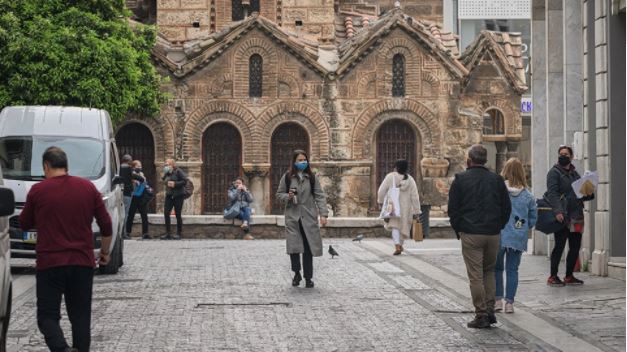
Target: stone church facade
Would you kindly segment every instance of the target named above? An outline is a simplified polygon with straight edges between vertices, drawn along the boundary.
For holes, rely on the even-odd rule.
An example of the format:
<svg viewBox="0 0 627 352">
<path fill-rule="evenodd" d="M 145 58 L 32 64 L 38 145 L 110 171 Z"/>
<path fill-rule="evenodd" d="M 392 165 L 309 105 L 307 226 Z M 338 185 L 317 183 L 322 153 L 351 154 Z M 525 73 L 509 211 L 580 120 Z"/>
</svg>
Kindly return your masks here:
<svg viewBox="0 0 627 352">
<path fill-rule="evenodd" d="M 158 43 L 153 51 L 155 63 L 162 74 L 170 79 L 163 87 L 171 98 L 157 119 L 129 119 L 117 126 L 119 150 L 133 153 L 149 167 L 149 179 L 160 187 L 157 171 L 167 157 L 174 157 L 195 184 L 195 192 L 183 209 L 186 214 L 220 214 L 226 202 L 226 188 L 235 177 L 244 177 L 253 193 L 256 214 L 281 213 L 274 199 L 278 181 L 289 165 L 292 149 L 305 149 L 324 188 L 335 216 L 367 216 L 376 212 L 376 189 L 397 158 L 409 159 L 411 172 L 419 185 L 422 203 L 431 205 L 434 215 L 445 215 L 448 189 L 453 176 L 465 167 L 465 151 L 471 144 L 487 141 L 497 143 L 497 169 L 508 156 L 515 156 L 522 136 L 520 98 L 526 87 L 520 51 L 521 41 L 518 34 L 484 31 L 463 54 L 457 48 L 456 36 L 441 30 L 441 1 L 416 1 L 396 7 L 384 1 L 352 0 L 271 1 L 180 0 L 126 1 L 140 19 L 155 19 L 159 29 Z"/>
</svg>

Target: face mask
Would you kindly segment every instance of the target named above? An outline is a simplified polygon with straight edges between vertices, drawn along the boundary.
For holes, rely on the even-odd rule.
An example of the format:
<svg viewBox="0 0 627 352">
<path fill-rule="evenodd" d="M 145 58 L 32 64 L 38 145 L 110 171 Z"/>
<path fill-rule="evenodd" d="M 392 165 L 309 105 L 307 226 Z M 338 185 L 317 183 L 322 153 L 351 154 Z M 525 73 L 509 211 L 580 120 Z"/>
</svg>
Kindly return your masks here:
<svg viewBox="0 0 627 352">
<path fill-rule="evenodd" d="M 136 168 L 133 170 L 137 173 L 138 173 L 142 172 L 142 168 Z"/>
<path fill-rule="evenodd" d="M 308 165 L 308 163 L 307 161 L 303 161 L 301 162 L 295 162 L 294 165 L 299 171 L 302 171 L 306 169 Z"/>
<path fill-rule="evenodd" d="M 163 168 L 163 172 L 167 174 L 167 172 L 168 174 L 171 170 L 170 166 L 166 166 Z"/>
<path fill-rule="evenodd" d="M 562 166 L 566 166 L 570 164 L 571 161 L 569 156 L 564 155 L 560 155 L 558 159 L 558 163 Z"/>
</svg>

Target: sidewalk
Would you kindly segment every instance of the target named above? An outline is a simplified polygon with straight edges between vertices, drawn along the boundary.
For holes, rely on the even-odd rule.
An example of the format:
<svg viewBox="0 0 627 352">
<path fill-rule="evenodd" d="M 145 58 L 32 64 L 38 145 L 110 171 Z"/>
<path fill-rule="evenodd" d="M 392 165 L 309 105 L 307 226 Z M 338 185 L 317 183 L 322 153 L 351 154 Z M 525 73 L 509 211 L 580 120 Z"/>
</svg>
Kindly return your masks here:
<svg viewBox="0 0 627 352">
<path fill-rule="evenodd" d="M 539 323 L 528 314 L 530 314 L 604 351 L 625 351 L 625 281 L 610 278 L 594 276 L 584 272 L 574 274 L 586 283 L 582 286 L 550 287 L 546 285 L 550 263 L 548 257 L 524 254 L 519 270 L 519 287 L 517 293 L 514 314 L 505 316 L 509 321 L 519 324 L 521 328 L 535 329 L 533 325 Z M 467 283 L 466 269 L 461 254 L 461 244 L 459 240 L 440 239 L 421 242 L 407 241 L 405 245 L 407 254 L 400 258 L 401 263 L 407 258 L 414 258 L 424 262 L 415 264 L 427 263 L 464 282 L 464 286 L 456 289 L 456 293 L 468 299 L 468 308 L 470 309 L 470 294 Z M 392 249 L 391 241 L 379 240 L 379 244 L 386 244 L 390 253 Z M 561 262 L 559 275 L 563 277 L 566 263 Z M 373 242 L 367 244 L 376 249 L 380 249 L 380 245 Z M 427 270 L 419 265 L 416 269 L 427 274 Z M 520 307 L 528 312 L 523 317 Z M 505 317 L 502 313 L 498 317 Z"/>
<path fill-rule="evenodd" d="M 420 243 L 406 242 L 407 255 L 392 256 L 393 247 L 390 239 L 366 239 L 360 243 L 345 239 L 324 239 L 324 256 L 313 260 L 315 288 L 291 287 L 291 274 L 284 240 L 231 240 L 125 241 L 125 264 L 117 275 L 96 276 L 94 282 L 92 324 L 92 352 L 241 351 L 341 351 L 345 352 L 454 351 L 559 351 L 574 352 L 625 351 L 625 282 L 580 274 L 586 285 L 579 287 L 550 288 L 545 285 L 547 258 L 528 256 L 523 257 L 520 289 L 514 315 L 499 314 L 496 326 L 491 329 L 468 329 L 465 324 L 474 317 L 458 240 L 427 240 Z M 47 350 L 37 327 L 35 312 L 35 286 L 32 271 L 21 271 L 14 276 L 16 284 L 8 340 L 8 352 L 42 352 Z M 61 322 L 66 337 L 72 336 L 64 308 Z M 327 253 L 330 244 L 341 254 L 333 260 Z"/>
</svg>

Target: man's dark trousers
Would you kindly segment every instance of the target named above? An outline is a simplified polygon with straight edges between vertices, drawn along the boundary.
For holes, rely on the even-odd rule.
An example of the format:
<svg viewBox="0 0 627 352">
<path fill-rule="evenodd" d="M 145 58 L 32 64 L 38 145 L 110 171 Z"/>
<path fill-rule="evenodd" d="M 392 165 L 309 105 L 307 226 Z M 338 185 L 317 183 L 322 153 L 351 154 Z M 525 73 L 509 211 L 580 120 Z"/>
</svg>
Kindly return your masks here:
<svg viewBox="0 0 627 352">
<path fill-rule="evenodd" d="M 94 269 L 86 266 L 61 266 L 42 270 L 38 270 L 36 275 L 37 315 L 38 326 L 45 338 L 46 344 L 52 352 L 65 351 L 68 346 L 59 323 L 61 317 L 60 313 L 61 299 L 64 295 L 68 315 L 72 328 L 72 347 L 81 352 L 87 352 L 90 348 L 90 333 L 93 275 Z"/>
</svg>

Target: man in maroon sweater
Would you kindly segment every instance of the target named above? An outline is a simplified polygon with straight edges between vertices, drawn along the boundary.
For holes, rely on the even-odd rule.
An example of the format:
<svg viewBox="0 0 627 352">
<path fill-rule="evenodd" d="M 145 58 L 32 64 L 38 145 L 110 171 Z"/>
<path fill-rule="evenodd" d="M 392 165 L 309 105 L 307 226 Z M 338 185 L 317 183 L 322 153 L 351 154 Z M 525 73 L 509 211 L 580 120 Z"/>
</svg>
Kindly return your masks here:
<svg viewBox="0 0 627 352">
<path fill-rule="evenodd" d="M 112 226 L 110 217 L 106 210 L 101 194 L 89 180 L 68 175 L 68 163 L 66 153 L 60 148 L 50 147 L 43 153 L 43 166 L 46 179 L 31 188 L 19 219 L 23 231 L 36 229 L 37 233 L 36 256 L 37 272 L 36 276 L 37 318 L 39 328 L 45 338 L 46 343 L 51 351 L 89 351 L 93 273 L 96 262 L 91 224 L 95 216 L 102 238 L 102 248 L 100 252 L 99 264 L 106 265 L 109 261 L 108 250 L 111 244 Z M 72 335 L 73 349 L 69 348 L 59 324 L 61 299 L 64 294 L 68 316 L 72 326 Z"/>
</svg>

